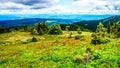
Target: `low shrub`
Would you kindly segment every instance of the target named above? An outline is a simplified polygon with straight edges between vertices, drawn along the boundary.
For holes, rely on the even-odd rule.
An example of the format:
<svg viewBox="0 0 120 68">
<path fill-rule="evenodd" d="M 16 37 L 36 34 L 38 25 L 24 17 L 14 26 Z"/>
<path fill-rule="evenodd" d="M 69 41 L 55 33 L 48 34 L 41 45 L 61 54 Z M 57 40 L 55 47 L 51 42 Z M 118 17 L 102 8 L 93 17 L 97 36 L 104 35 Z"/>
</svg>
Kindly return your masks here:
<svg viewBox="0 0 120 68">
<path fill-rule="evenodd" d="M 94 33 L 92 33 L 91 37 L 95 37 L 97 35 Z"/>
<path fill-rule="evenodd" d="M 31 42 L 37 42 L 37 40 L 34 36 L 31 40 Z"/>
<path fill-rule="evenodd" d="M 78 34 L 76 37 L 75 35 L 75 38 L 76 40 L 81 38 L 80 37 Z"/>
<path fill-rule="evenodd" d="M 76 40 L 81 39 L 79 40 L 84 40 L 84 35 L 79 35 L 75 36 L 75 38 Z"/>
<path fill-rule="evenodd" d="M 110 39 L 108 38 L 104 38 L 106 39 L 101 39 L 101 43 L 104 43 L 102 44 L 110 42 Z"/>
<path fill-rule="evenodd" d="M 34 37 L 30 39 L 28 39 L 22 42 L 24 44 L 26 44 L 32 42 L 37 42 L 38 40 Z"/>
<path fill-rule="evenodd" d="M 72 38 L 73 33 L 71 31 L 68 38 Z"/>
<path fill-rule="evenodd" d="M 96 45 L 97 44 L 102 44 L 110 42 L 110 39 L 108 38 L 104 38 L 96 37 L 92 39 L 91 43 Z"/>
<path fill-rule="evenodd" d="M 79 63 L 83 62 L 83 57 L 80 55 L 75 55 L 73 59 L 75 63 Z"/>
<path fill-rule="evenodd" d="M 8 59 L 2 59 L 4 60 L 0 60 L 0 64 L 3 64 L 8 62 Z"/>
<path fill-rule="evenodd" d="M 28 39 L 24 41 L 21 43 L 26 44 L 31 42 L 31 39 Z"/>
<path fill-rule="evenodd" d="M 93 53 L 92 58 L 93 60 L 97 60 L 101 58 L 101 54 L 100 53 L 96 51 L 96 52 Z"/>
</svg>

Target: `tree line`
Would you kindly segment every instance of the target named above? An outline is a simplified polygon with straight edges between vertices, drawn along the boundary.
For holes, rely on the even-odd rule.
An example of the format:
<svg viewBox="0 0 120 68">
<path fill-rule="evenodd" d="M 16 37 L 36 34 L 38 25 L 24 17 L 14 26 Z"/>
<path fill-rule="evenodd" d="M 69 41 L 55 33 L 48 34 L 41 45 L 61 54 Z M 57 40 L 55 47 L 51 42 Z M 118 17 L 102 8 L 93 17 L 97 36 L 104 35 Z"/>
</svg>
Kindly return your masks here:
<svg viewBox="0 0 120 68">
<path fill-rule="evenodd" d="M 30 32 L 31 34 L 42 35 L 46 34 L 50 34 L 59 35 L 64 33 L 61 31 L 77 31 L 79 29 L 82 31 L 90 31 L 84 28 L 79 26 L 80 25 L 74 24 L 66 24 L 54 25 L 50 26 L 46 23 L 38 23 L 33 26 L 26 26 L 28 25 L 24 26 L 20 27 L 21 26 L 11 27 L 10 28 L 4 27 L 0 27 L 0 34 L 3 33 L 5 33 L 13 31 L 17 31 L 20 30 L 18 31 Z M 97 28 L 95 32 L 93 34 L 94 37 L 95 35 L 101 37 L 105 37 L 107 35 L 111 37 L 120 37 L 120 22 L 118 22 L 111 24 L 109 21 L 107 27 L 104 27 L 103 23 L 101 21 L 97 26 Z"/>
</svg>

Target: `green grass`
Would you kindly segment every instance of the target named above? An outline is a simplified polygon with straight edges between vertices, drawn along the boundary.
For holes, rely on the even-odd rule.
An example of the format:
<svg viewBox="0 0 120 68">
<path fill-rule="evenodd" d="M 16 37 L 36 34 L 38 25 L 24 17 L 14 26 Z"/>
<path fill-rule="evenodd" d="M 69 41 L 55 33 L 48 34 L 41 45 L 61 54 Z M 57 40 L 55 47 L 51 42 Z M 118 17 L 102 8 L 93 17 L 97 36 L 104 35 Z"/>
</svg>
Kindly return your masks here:
<svg viewBox="0 0 120 68">
<path fill-rule="evenodd" d="M 119 68 L 120 64 L 120 39 L 111 39 L 112 41 L 106 44 L 94 45 L 93 46 L 90 42 L 92 38 L 90 32 L 84 32 L 81 34 L 85 36 L 85 39 L 83 40 L 76 40 L 73 38 L 68 38 L 68 34 L 65 31 L 63 35 L 55 35 L 35 36 L 38 40 L 37 42 L 30 42 L 25 44 L 21 43 L 26 40 L 31 39 L 33 36 L 26 32 L 22 32 L 16 31 L 17 32 L 12 32 L 8 33 L 0 34 L 0 68 L 81 68 L 79 67 L 86 68 Z M 84 64 L 84 60 L 83 59 L 85 52 L 87 48 L 90 48 L 92 52 L 90 56 L 91 57 L 88 63 L 86 64 Z M 78 55 L 82 56 L 77 58 L 81 58 L 82 62 L 75 62 L 75 58 L 77 60 L 75 56 L 77 56 Z M 77 32 L 73 31 L 73 36 L 77 35 Z"/>
</svg>

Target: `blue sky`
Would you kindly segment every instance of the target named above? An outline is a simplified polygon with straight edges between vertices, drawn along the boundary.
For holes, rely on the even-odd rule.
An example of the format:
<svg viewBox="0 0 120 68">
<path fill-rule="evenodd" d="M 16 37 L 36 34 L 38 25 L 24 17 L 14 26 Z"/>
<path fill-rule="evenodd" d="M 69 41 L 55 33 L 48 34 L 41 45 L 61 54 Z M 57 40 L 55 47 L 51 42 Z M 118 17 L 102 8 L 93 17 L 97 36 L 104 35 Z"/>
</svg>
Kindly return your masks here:
<svg viewBox="0 0 120 68">
<path fill-rule="evenodd" d="M 1 0 L 0 3 L 0 14 L 120 14 L 120 0 Z"/>
</svg>

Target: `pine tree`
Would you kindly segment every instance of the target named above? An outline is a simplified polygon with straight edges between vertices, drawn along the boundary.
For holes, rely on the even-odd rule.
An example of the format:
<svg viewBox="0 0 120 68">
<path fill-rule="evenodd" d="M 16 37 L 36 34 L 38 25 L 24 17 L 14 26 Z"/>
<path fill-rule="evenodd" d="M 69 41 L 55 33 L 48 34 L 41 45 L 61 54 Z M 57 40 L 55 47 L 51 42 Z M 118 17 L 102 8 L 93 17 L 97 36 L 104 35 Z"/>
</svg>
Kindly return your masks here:
<svg viewBox="0 0 120 68">
<path fill-rule="evenodd" d="M 111 26 L 110 21 L 107 26 L 107 33 L 109 33 L 110 35 L 111 31 Z"/>
<path fill-rule="evenodd" d="M 96 31 L 101 38 L 104 34 L 104 32 L 105 30 L 103 26 L 105 26 L 100 22 L 97 27 Z"/>
</svg>

